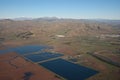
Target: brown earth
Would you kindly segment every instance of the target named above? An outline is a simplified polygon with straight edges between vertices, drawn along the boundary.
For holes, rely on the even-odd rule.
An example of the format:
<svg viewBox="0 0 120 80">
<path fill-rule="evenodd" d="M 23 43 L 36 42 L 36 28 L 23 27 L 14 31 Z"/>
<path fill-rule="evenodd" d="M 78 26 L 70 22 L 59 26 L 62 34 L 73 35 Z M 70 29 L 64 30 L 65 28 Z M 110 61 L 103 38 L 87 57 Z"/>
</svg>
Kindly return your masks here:
<svg viewBox="0 0 120 80">
<path fill-rule="evenodd" d="M 87 54 L 84 54 L 79 60 L 80 62 L 79 63 L 83 65 L 96 70 L 100 72 L 99 73 L 87 79 L 88 80 L 120 80 L 120 75 L 119 77 L 120 72 L 120 68 L 116 67 L 101 61 Z"/>
<path fill-rule="evenodd" d="M 116 63 L 120 64 L 120 54 L 111 52 L 111 51 L 104 50 L 102 51 L 95 52 L 95 55 L 103 57 L 110 60 L 114 62 L 118 62 Z"/>
<path fill-rule="evenodd" d="M 120 48 L 119 47 L 118 45 L 112 45 L 103 41 L 106 40 L 108 39 L 101 36 L 107 34 L 118 34 L 120 33 L 120 29 L 117 29 L 111 24 L 104 23 L 75 20 L 58 20 L 54 21 L 36 20 L 38 21 L 30 20 L 22 21 L 4 20 L 0 20 L 0 36 L 1 40 L 0 49 L 4 49 L 19 46 L 35 44 L 39 44 L 50 45 L 54 46 L 54 50 L 57 52 L 63 53 L 64 55 L 77 56 L 79 52 L 80 56 L 78 60 L 78 64 L 90 67 L 99 71 L 100 73 L 88 79 L 89 80 L 120 80 L 120 75 L 119 77 L 120 72 L 120 68 L 110 65 L 90 56 L 82 56 L 81 58 L 81 54 L 88 52 L 99 51 L 103 50 L 103 49 L 112 51 L 116 48 Z M 56 75 L 49 71 L 38 65 L 25 60 L 24 58 L 20 56 L 15 53 L 9 53 L 5 54 L 0 54 L 0 80 L 27 80 L 25 79 L 34 80 L 60 80 Z M 110 55 L 105 53 L 104 56 L 109 57 L 114 60 L 119 61 L 120 59 L 117 55 Z M 119 38 L 114 39 L 112 37 L 108 42 L 114 42 L 119 41 Z M 63 35 L 66 37 L 64 38 L 57 38 L 56 35 Z M 27 34 L 22 34 L 24 33 L 32 33 L 31 37 Z M 99 41 L 99 37 L 103 42 Z M 30 75 L 27 78 L 26 75 Z"/>
<path fill-rule="evenodd" d="M 42 67 L 37 64 L 35 64 L 26 60 L 22 57 L 15 53 L 7 53 L 5 54 L 1 54 L 0 57 L 0 80 L 60 80 L 55 74 L 49 71 Z M 28 77 L 26 76 L 29 75 Z"/>
<path fill-rule="evenodd" d="M 73 51 L 70 47 L 63 45 L 59 46 L 61 45 L 57 46 L 54 46 L 54 50 L 57 52 L 64 53 L 64 55 L 76 56 L 74 55 L 76 55 L 74 51 L 74 49 Z"/>
</svg>

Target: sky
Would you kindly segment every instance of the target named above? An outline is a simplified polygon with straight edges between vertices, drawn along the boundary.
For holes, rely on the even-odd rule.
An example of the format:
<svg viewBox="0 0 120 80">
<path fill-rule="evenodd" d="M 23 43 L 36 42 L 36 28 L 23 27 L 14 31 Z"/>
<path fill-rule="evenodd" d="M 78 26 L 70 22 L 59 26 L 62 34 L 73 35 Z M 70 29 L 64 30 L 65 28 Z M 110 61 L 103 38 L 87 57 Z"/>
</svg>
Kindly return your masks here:
<svg viewBox="0 0 120 80">
<path fill-rule="evenodd" d="M 115 19 L 120 20 L 120 0 L 0 0 L 0 18 L 11 18 L 26 17 L 33 18 L 46 17 L 50 17 L 67 18 L 84 19 Z"/>
</svg>

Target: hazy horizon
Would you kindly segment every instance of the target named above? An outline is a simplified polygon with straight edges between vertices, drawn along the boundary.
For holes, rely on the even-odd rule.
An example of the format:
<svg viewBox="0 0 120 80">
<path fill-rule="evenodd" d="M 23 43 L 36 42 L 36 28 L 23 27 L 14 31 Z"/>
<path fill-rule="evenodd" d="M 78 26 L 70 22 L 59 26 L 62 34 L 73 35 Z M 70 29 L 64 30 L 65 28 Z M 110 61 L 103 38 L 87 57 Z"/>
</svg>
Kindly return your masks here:
<svg viewBox="0 0 120 80">
<path fill-rule="evenodd" d="M 51 19 L 55 18 L 58 19 L 77 19 L 75 20 L 79 19 L 77 20 L 83 20 L 81 19 L 85 20 L 83 19 L 88 20 L 120 20 L 120 19 L 111 19 L 99 18 L 71 18 L 59 17 L 53 17 L 49 16 L 51 17 L 47 16 L 42 16 L 44 17 L 21 17 L 9 18 L 11 17 L 5 18 L 0 18 L 0 20 L 9 19 L 14 20 L 18 20 L 16 19 L 20 20 L 24 19 L 22 20 L 29 20 L 43 18 L 44 18 L 48 19 L 46 18 Z"/>
</svg>

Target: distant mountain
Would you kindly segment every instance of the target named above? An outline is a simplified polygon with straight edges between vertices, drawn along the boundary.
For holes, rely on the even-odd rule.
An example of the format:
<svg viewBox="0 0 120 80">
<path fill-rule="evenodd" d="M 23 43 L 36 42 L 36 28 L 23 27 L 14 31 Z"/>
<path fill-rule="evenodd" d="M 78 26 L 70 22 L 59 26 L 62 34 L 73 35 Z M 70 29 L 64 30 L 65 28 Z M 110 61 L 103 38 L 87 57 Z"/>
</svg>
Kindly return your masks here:
<svg viewBox="0 0 120 80">
<path fill-rule="evenodd" d="M 40 34 L 49 34 L 49 36 L 51 36 L 55 34 L 58 34 L 70 36 L 89 35 L 94 35 L 108 33 L 112 33 L 117 31 L 114 31 L 115 29 L 118 30 L 118 29 L 120 25 L 119 24 L 118 25 L 119 21 L 109 20 L 98 20 L 82 19 L 62 19 L 54 17 L 50 17 L 34 18 L 27 18 L 21 17 L 23 18 L 15 18 L 14 20 L 8 19 L 0 20 L 0 26 L 2 33 L 4 33 L 3 35 L 7 34 L 8 32 L 8 34 L 12 32 L 13 34 L 13 31 L 16 35 L 19 31 L 19 33 L 23 33 L 27 31 L 31 30 L 32 33 L 36 33 L 37 37 L 39 33 Z"/>
<path fill-rule="evenodd" d="M 71 20 L 76 21 L 92 22 L 98 22 L 103 23 L 114 24 L 118 25 L 116 24 L 120 24 L 120 20 L 116 20 L 104 19 L 78 19 L 68 18 L 64 18 L 50 17 L 43 17 L 37 18 L 23 17 L 20 17 L 11 19 L 10 18 L 6 19 L 0 19 L 1 20 L 9 20 L 22 21 L 27 20 L 40 21 L 49 21 L 62 20 L 68 20 L 73 21 Z"/>
<path fill-rule="evenodd" d="M 13 20 L 23 21 L 24 20 L 32 20 L 33 18 L 21 17 L 12 19 Z"/>
<path fill-rule="evenodd" d="M 113 23 L 116 24 L 120 24 L 120 20 L 115 20 L 103 19 L 93 19 L 93 20 L 106 23 L 113 24 Z"/>
<path fill-rule="evenodd" d="M 34 18 L 20 17 L 19 18 L 9 19 L 0 19 L 0 21 L 10 21 L 8 22 L 13 21 L 24 21 L 28 20 L 33 21 L 49 21 L 47 22 L 56 21 L 69 21 L 73 22 L 71 21 L 76 22 L 74 21 L 79 22 L 91 23 L 95 24 L 94 23 L 104 24 L 108 24 L 114 26 L 112 27 L 116 27 L 120 28 L 120 20 L 116 20 L 102 19 L 76 19 L 68 18 L 70 19 L 66 18 L 62 18 L 52 17 L 46 17 Z"/>
<path fill-rule="evenodd" d="M 36 18 L 32 20 L 39 21 L 55 21 L 60 19 L 56 17 L 42 17 L 40 18 Z"/>
<path fill-rule="evenodd" d="M 106 24 L 116 28 L 120 28 L 120 20 L 116 20 L 104 19 L 80 19 L 80 21 L 91 23 L 97 23 L 102 24 Z"/>
<path fill-rule="evenodd" d="M 15 20 L 9 19 L 0 19 L 0 22 L 13 22 Z"/>
</svg>

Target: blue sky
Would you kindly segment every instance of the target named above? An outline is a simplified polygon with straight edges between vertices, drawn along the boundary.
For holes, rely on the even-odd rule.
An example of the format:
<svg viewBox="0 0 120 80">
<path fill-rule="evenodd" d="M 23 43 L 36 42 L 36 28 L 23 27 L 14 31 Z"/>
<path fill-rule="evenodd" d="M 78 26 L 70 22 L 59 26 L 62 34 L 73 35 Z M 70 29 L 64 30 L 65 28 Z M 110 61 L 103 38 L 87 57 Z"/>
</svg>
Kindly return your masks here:
<svg viewBox="0 0 120 80">
<path fill-rule="evenodd" d="M 54 17 L 65 18 L 69 18 L 86 19 L 94 19 L 98 18 L 103 19 L 120 19 L 120 0 L 0 0 L 0 18 L 9 18 L 26 17 L 31 17 L 35 18 L 40 17 Z"/>
</svg>

